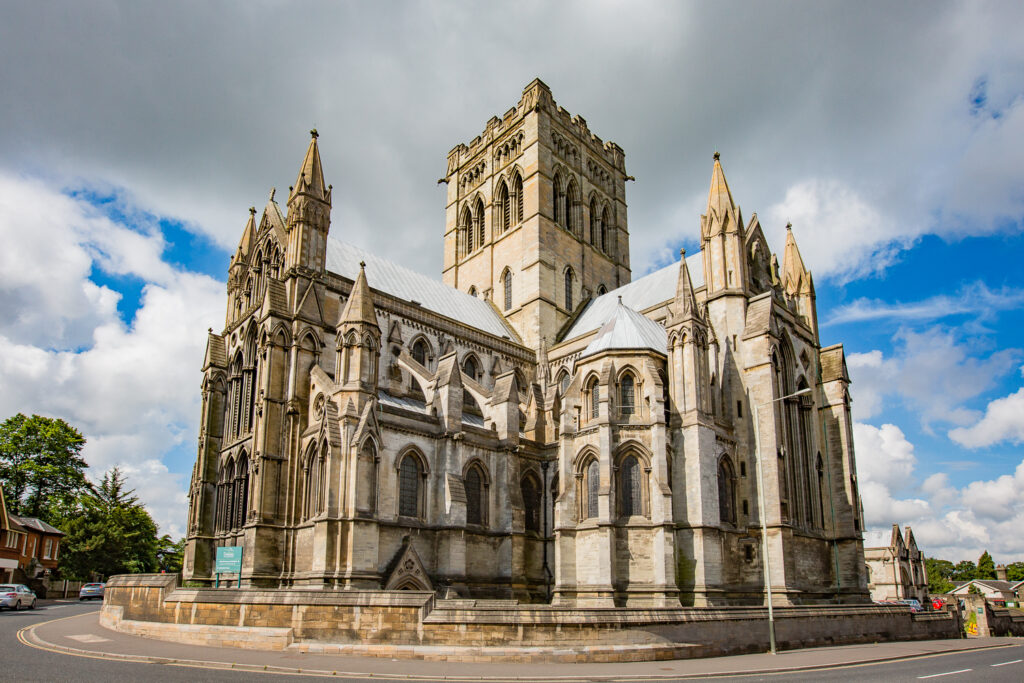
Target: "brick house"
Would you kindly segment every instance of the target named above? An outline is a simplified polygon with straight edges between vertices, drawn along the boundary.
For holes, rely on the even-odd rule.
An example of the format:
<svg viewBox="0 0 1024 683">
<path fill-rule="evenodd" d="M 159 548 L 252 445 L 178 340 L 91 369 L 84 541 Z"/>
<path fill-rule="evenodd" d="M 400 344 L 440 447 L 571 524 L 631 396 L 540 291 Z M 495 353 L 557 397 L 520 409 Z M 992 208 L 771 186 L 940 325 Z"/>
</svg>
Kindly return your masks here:
<svg viewBox="0 0 1024 683">
<path fill-rule="evenodd" d="M 28 579 L 51 574 L 57 567 L 61 538 L 65 535 L 62 531 L 38 519 L 30 517 L 20 517 L 7 512 L 2 492 L 0 490 L 0 580 L 11 582 L 17 580 L 16 572 L 19 568 Z"/>
</svg>

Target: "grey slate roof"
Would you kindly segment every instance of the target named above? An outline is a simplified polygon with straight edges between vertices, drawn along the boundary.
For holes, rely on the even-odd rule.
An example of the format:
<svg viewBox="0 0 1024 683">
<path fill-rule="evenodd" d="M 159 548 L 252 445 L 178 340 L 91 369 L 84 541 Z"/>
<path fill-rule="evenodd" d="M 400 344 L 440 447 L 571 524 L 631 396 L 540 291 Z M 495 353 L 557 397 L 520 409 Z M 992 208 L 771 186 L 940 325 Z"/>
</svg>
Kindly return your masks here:
<svg viewBox="0 0 1024 683">
<path fill-rule="evenodd" d="M 599 328 L 613 316 L 620 296 L 624 305 L 636 311 L 643 311 L 674 298 L 679 274 L 679 262 L 675 262 L 670 265 L 631 282 L 594 299 L 579 317 L 565 336 L 565 340 L 570 340 Z M 698 289 L 704 285 L 703 253 L 699 251 L 687 257 L 687 264 L 694 289 Z"/>
<path fill-rule="evenodd" d="M 402 299 L 417 302 L 424 308 L 496 336 L 514 338 L 512 333 L 500 314 L 485 300 L 475 297 L 349 244 L 329 237 L 327 247 L 327 270 L 355 281 L 358 274 L 360 261 L 366 262 L 366 277 L 370 287 Z"/>
<path fill-rule="evenodd" d="M 46 534 L 59 535 L 63 536 L 65 533 L 43 521 L 36 518 L 28 517 L 23 517 L 12 515 L 8 516 L 27 529 L 32 529 Z"/>
<path fill-rule="evenodd" d="M 603 351 L 617 349 L 649 349 L 667 355 L 667 332 L 662 326 L 623 304 L 617 302 L 615 309 L 611 317 L 601 328 L 597 335 L 581 353 L 581 358 Z"/>
</svg>

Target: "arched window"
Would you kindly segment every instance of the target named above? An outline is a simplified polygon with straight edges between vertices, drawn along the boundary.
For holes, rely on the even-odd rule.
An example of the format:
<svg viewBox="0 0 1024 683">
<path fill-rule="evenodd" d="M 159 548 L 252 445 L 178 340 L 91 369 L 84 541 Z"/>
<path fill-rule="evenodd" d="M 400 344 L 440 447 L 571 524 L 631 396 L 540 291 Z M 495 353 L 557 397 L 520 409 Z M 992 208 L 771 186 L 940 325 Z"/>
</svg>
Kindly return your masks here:
<svg viewBox="0 0 1024 683">
<path fill-rule="evenodd" d="M 596 197 L 592 197 L 589 209 L 589 241 L 592 245 L 597 246 L 599 245 L 600 232 L 600 219 L 598 213 L 598 207 Z"/>
<path fill-rule="evenodd" d="M 476 248 L 480 248 L 484 246 L 485 237 L 484 232 L 484 226 L 485 222 L 484 213 L 484 206 L 482 200 L 478 198 L 475 205 L 473 218 L 475 231 L 476 235 L 474 243 Z"/>
<path fill-rule="evenodd" d="M 566 219 L 565 210 L 565 194 L 562 185 L 561 173 L 556 173 L 552 182 L 552 199 L 553 217 L 556 224 L 564 227 Z"/>
<path fill-rule="evenodd" d="M 512 308 L 512 275 L 510 271 L 506 270 L 503 276 L 504 302 L 504 310 L 508 310 Z"/>
<path fill-rule="evenodd" d="M 509 229 L 512 223 L 512 210 L 508 187 L 506 183 L 503 181 L 499 184 L 497 196 L 497 207 L 500 218 L 500 232 L 503 233 Z"/>
<path fill-rule="evenodd" d="M 233 528 L 239 528 L 245 525 L 248 511 L 249 461 L 244 451 L 240 456 L 237 466 L 234 482 L 235 492 L 233 497 L 235 502 L 234 521 Z"/>
<path fill-rule="evenodd" d="M 485 512 L 486 504 L 485 479 L 478 465 L 474 464 L 469 469 L 464 479 L 464 485 L 466 497 L 466 514 L 467 524 L 484 525 L 486 517 Z"/>
<path fill-rule="evenodd" d="M 359 453 L 360 467 L 365 474 L 356 488 L 357 509 L 369 512 L 375 512 L 377 505 L 378 475 L 378 458 L 376 445 L 372 439 L 366 439 Z"/>
<path fill-rule="evenodd" d="M 610 245 L 608 241 L 608 232 L 610 224 L 610 212 L 607 206 L 605 206 L 600 223 L 599 230 L 599 249 L 603 252 L 608 253 L 610 250 Z"/>
<path fill-rule="evenodd" d="M 600 386 L 597 376 L 590 383 L 588 387 L 589 405 L 589 413 L 590 419 L 597 419 L 599 416 L 600 394 Z"/>
<path fill-rule="evenodd" d="M 620 380 L 620 416 L 627 417 L 633 415 L 635 411 L 635 381 L 632 374 L 626 372 Z"/>
<path fill-rule="evenodd" d="M 587 466 L 585 472 L 585 487 L 586 495 L 585 518 L 596 518 L 599 514 L 599 508 L 598 504 L 599 496 L 600 474 L 600 467 L 597 459 L 592 459 Z"/>
<path fill-rule="evenodd" d="M 460 217 L 458 234 L 459 248 L 459 252 L 462 257 L 473 251 L 472 218 L 469 207 L 464 207 Z"/>
<path fill-rule="evenodd" d="M 540 492 L 541 488 L 536 478 L 532 473 L 529 473 L 521 479 L 521 493 L 523 501 L 525 513 L 525 530 L 539 533 L 541 530 L 541 509 Z"/>
<path fill-rule="evenodd" d="M 564 275 L 565 307 L 570 313 L 573 309 L 573 272 L 571 268 L 567 268 Z"/>
<path fill-rule="evenodd" d="M 736 524 L 735 486 L 735 482 L 732 465 L 728 458 L 724 456 L 719 460 L 718 473 L 718 488 L 719 498 L 720 520 L 731 524 Z"/>
<path fill-rule="evenodd" d="M 413 454 L 406 454 L 402 460 L 399 469 L 399 491 L 398 512 L 400 516 L 419 517 L 420 506 L 419 502 L 420 492 L 421 468 L 418 460 Z"/>
<path fill-rule="evenodd" d="M 511 202 L 514 207 L 514 214 L 512 222 L 513 226 L 520 223 L 524 220 L 523 193 L 523 182 L 520 175 L 516 173 L 513 178 L 512 183 L 511 198 Z"/>
<path fill-rule="evenodd" d="M 581 229 L 579 213 L 580 207 L 579 192 L 575 180 L 570 178 L 565 196 L 565 210 L 566 220 L 565 227 L 577 237 L 581 236 Z"/>
<path fill-rule="evenodd" d="M 426 368 L 428 363 L 428 351 L 426 342 L 422 339 L 417 339 L 412 348 L 412 356 L 415 361 Z"/>
<path fill-rule="evenodd" d="M 627 455 L 621 462 L 619 468 L 620 515 L 626 517 L 643 514 L 643 501 L 641 485 L 643 476 L 638 459 L 635 455 Z"/>
<path fill-rule="evenodd" d="M 474 356 L 468 355 L 464 360 L 462 369 L 464 375 L 469 377 L 475 381 L 479 379 L 479 369 L 478 364 Z"/>
<path fill-rule="evenodd" d="M 477 295 L 477 289 L 474 285 L 470 287 L 468 291 L 469 295 L 476 297 Z"/>
<path fill-rule="evenodd" d="M 597 291 L 598 297 L 607 293 L 607 289 L 604 284 L 600 284 L 598 287 Z"/>
<path fill-rule="evenodd" d="M 563 369 L 559 374 L 557 383 L 560 389 L 561 395 L 564 396 L 568 389 L 571 381 L 571 377 L 569 373 Z"/>
</svg>

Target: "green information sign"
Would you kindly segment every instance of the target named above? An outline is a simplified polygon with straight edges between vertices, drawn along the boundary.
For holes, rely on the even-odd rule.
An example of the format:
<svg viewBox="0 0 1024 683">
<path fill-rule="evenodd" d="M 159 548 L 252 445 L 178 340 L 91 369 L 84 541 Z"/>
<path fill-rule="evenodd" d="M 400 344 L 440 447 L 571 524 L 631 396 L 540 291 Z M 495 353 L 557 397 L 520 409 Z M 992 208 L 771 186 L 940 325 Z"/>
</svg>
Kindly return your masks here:
<svg viewBox="0 0 1024 683">
<path fill-rule="evenodd" d="M 242 546 L 225 546 L 216 548 L 215 573 L 239 573 L 241 569 L 242 557 Z"/>
</svg>

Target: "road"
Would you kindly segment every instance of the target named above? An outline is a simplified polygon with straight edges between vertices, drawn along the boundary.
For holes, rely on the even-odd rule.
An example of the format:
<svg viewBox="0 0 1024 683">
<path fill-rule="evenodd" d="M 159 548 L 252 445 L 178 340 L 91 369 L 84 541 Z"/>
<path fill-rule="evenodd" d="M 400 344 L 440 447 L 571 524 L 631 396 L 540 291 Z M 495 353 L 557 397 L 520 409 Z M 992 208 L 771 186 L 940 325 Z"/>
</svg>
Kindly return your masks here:
<svg viewBox="0 0 1024 683">
<path fill-rule="evenodd" d="M 98 610 L 99 604 L 71 601 L 42 601 L 36 611 L 0 612 L 0 641 L 3 647 L 3 665 L 0 669 L 0 680 L 53 682 L 64 681 L 108 683 L 123 683 L 152 680 L 191 683 L 196 681 L 255 682 L 266 681 L 270 683 L 284 680 L 309 681 L 319 677 L 217 669 L 201 669 L 174 665 L 125 662 L 64 654 L 37 649 L 24 644 L 17 639 L 18 631 L 30 625 Z M 738 674 L 725 678 L 730 681 L 822 681 L 937 682 L 942 683 L 984 679 L 987 683 L 1018 682 L 1024 680 L 1024 645 L 1013 646 L 849 667 L 753 676 Z M 459 671 L 460 675 L 473 676 L 473 664 L 468 664 Z M 416 661 L 409 661 L 409 673 L 416 674 Z M 515 676 L 513 663 L 505 675 Z M 381 680 L 349 678 L 344 680 Z"/>
</svg>

